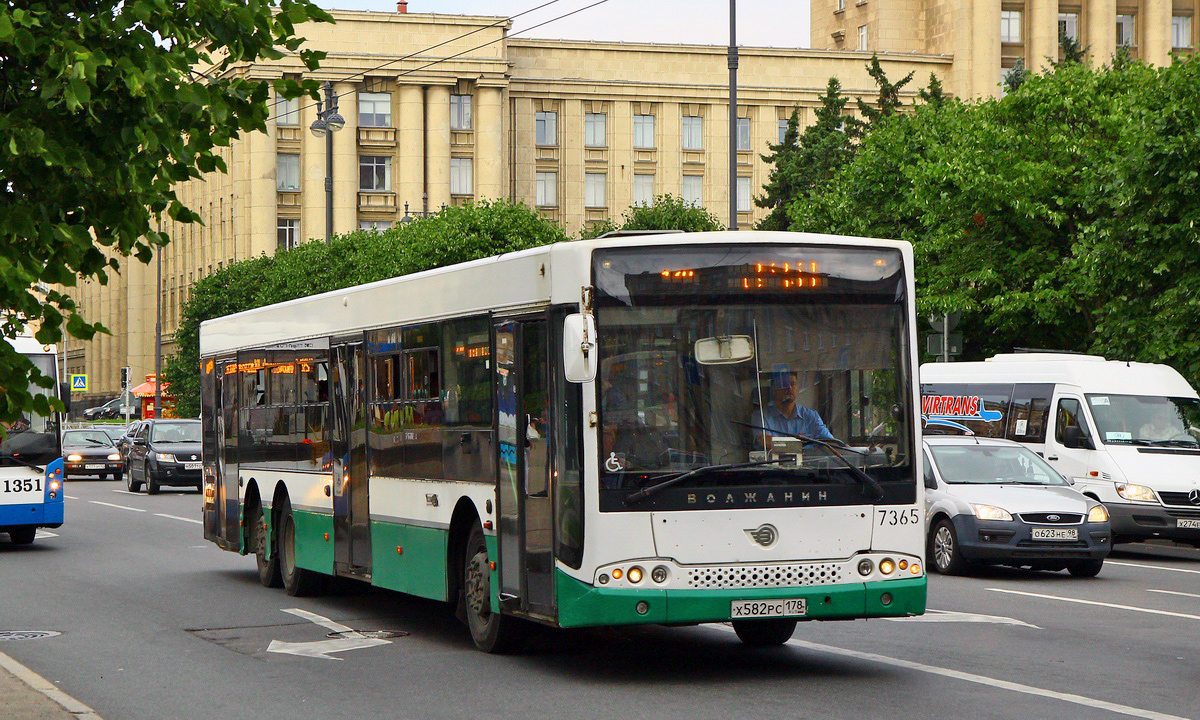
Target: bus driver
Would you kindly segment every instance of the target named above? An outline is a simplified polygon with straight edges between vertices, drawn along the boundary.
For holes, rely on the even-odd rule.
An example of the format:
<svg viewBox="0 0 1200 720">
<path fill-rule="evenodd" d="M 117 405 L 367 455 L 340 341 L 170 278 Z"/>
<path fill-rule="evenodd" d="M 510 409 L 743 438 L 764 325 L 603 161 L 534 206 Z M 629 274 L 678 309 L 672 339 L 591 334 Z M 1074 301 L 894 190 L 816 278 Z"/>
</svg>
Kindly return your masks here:
<svg viewBox="0 0 1200 720">
<path fill-rule="evenodd" d="M 818 413 L 812 409 L 796 404 L 796 397 L 798 385 L 797 373 L 782 371 L 774 373 L 772 380 L 772 401 L 764 413 L 763 418 L 764 427 L 785 437 L 804 436 L 831 441 L 835 439 Z M 768 447 L 770 438 L 765 436 Z"/>
</svg>

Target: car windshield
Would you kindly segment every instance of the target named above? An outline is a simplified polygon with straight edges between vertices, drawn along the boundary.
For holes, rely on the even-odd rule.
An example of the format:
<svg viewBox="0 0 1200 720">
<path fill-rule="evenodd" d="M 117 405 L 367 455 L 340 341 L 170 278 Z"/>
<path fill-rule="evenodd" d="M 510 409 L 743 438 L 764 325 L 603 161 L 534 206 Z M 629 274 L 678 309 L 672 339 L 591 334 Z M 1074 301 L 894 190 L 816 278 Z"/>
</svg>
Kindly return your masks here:
<svg viewBox="0 0 1200 720">
<path fill-rule="evenodd" d="M 957 444 L 953 445 L 929 445 L 936 465 L 944 482 L 955 484 L 1020 484 L 1058 486 L 1067 485 L 1066 481 L 1040 457 L 1025 448 L 982 444 Z"/>
<path fill-rule="evenodd" d="M 150 442 L 156 442 L 197 443 L 201 442 L 201 424 L 197 422 L 181 422 L 179 423 L 157 423 L 151 427 Z"/>
<path fill-rule="evenodd" d="M 64 446 L 95 445 L 111 445 L 111 440 L 107 434 L 99 430 L 74 430 L 74 431 L 64 431 L 62 441 Z"/>
<path fill-rule="evenodd" d="M 1189 398 L 1138 395 L 1088 394 L 1086 397 L 1103 443 L 1146 445 L 1161 445 L 1200 448 L 1200 400 Z"/>
</svg>

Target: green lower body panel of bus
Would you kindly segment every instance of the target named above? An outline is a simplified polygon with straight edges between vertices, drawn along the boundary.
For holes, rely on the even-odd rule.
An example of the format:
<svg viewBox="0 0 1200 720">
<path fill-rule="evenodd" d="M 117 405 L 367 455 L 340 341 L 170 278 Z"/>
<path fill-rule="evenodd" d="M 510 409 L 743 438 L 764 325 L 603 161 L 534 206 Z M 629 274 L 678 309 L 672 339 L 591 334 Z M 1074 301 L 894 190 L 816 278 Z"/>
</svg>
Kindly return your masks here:
<svg viewBox="0 0 1200 720">
<path fill-rule="evenodd" d="M 447 557 L 449 538 L 448 530 L 414 525 L 379 521 L 371 521 L 372 568 L 372 585 L 435 600 L 447 600 Z"/>
<path fill-rule="evenodd" d="M 925 611 L 927 581 L 925 577 L 875 582 L 786 588 L 720 589 L 610 589 L 591 586 L 558 571 L 557 576 L 558 621 L 560 627 L 604 626 L 646 623 L 694 623 L 730 621 L 733 602 L 745 600 L 806 599 L 806 613 L 802 619 L 825 620 L 919 615 Z M 638 612 L 638 604 L 643 602 L 645 612 Z"/>
<path fill-rule="evenodd" d="M 295 526 L 296 566 L 326 574 L 332 574 L 334 563 L 334 538 L 333 518 L 332 514 L 293 510 L 293 521 Z"/>
</svg>

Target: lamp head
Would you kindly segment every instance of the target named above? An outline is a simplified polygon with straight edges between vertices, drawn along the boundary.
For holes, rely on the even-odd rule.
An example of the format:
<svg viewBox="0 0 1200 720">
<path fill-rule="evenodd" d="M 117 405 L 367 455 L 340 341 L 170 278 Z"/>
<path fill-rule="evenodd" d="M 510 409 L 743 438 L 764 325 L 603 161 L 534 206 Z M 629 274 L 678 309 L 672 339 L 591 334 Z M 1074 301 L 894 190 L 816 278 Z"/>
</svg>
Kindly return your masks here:
<svg viewBox="0 0 1200 720">
<path fill-rule="evenodd" d="M 335 110 L 325 121 L 329 131 L 334 132 L 340 131 L 345 126 L 345 119 Z"/>
<path fill-rule="evenodd" d="M 318 118 L 310 126 L 310 130 L 315 137 L 324 137 L 328 131 L 328 126 L 326 120 Z"/>
</svg>

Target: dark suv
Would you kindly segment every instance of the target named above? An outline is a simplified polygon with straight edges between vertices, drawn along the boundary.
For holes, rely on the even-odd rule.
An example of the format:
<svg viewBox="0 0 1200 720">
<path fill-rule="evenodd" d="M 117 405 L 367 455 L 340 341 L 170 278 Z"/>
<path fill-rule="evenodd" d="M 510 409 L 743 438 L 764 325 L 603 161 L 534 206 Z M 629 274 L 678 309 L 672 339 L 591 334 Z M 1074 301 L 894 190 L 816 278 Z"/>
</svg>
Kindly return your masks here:
<svg viewBox="0 0 1200 720">
<path fill-rule="evenodd" d="M 144 484 L 149 494 L 157 494 L 162 485 L 201 487 L 201 425 L 200 420 L 156 419 L 143 422 L 129 440 L 129 449 L 126 459 L 126 478 L 128 490 L 138 492 Z"/>
</svg>

